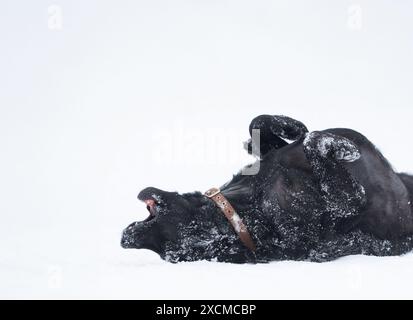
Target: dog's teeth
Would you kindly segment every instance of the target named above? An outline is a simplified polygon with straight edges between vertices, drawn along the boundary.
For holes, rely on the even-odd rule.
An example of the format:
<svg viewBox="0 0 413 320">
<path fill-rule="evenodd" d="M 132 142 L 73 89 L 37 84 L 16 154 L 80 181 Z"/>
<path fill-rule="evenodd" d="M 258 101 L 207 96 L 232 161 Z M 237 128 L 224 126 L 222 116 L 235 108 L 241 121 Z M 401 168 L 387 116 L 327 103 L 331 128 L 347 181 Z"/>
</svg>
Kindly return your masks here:
<svg viewBox="0 0 413 320">
<path fill-rule="evenodd" d="M 146 205 L 151 206 L 149 207 L 153 207 L 155 205 L 155 201 L 153 199 L 149 199 L 144 201 Z"/>
<path fill-rule="evenodd" d="M 149 200 L 144 200 L 144 202 L 147 206 L 148 211 L 149 211 L 151 216 L 155 216 L 156 214 L 156 204 L 155 200 L 151 199 L 147 199 Z"/>
</svg>

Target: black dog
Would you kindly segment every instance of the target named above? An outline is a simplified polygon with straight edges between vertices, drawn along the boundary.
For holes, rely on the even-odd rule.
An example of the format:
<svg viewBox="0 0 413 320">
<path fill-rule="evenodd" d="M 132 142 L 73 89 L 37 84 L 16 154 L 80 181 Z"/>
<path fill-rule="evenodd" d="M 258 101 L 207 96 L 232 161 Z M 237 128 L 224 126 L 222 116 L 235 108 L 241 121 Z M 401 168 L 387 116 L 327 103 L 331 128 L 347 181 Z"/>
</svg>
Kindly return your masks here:
<svg viewBox="0 0 413 320">
<path fill-rule="evenodd" d="M 171 262 L 203 260 L 210 260 L 240 263 L 249 262 L 265 262 L 273 260 L 291 260 L 328 261 L 345 255 L 360 254 L 383 256 L 404 254 L 413 248 L 413 216 L 411 203 L 413 195 L 413 177 L 406 174 L 397 174 L 383 156 L 368 139 L 359 133 L 348 129 L 332 129 L 310 133 L 302 123 L 287 117 L 262 115 L 254 119 L 250 126 L 250 134 L 255 128 L 260 130 L 260 151 L 255 150 L 253 140 L 247 144 L 247 149 L 259 157 L 260 171 L 255 175 L 237 175 L 221 188 L 222 195 L 234 207 L 254 242 L 256 250 L 252 250 L 245 245 L 216 202 L 200 193 L 181 194 L 150 188 L 143 190 L 138 197 L 147 204 L 150 215 L 145 221 L 133 223 L 124 230 L 121 243 L 124 248 L 145 248 L 156 252 L 164 259 Z M 285 140 L 295 141 L 289 145 Z"/>
</svg>

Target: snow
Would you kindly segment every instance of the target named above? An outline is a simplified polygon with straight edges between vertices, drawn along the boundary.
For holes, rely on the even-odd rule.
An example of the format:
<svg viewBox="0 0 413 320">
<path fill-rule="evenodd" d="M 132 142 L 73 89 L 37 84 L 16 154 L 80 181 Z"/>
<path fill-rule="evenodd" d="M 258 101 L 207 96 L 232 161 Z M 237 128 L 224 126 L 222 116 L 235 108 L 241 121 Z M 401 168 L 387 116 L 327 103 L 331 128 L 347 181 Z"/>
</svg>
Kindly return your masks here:
<svg viewBox="0 0 413 320">
<path fill-rule="evenodd" d="M 344 138 L 337 142 L 333 135 L 330 134 L 321 138 L 320 138 L 317 144 L 317 148 L 319 152 L 322 156 L 326 157 L 331 150 L 331 149 L 335 150 L 335 158 L 339 160 L 343 160 L 349 162 L 353 162 L 360 159 L 361 155 L 355 146 L 348 140 Z M 308 145 L 310 140 L 315 138 L 320 133 L 312 132 L 307 134 L 303 142 L 305 146 Z"/>
<path fill-rule="evenodd" d="M 242 228 L 242 221 L 238 214 L 236 213 L 234 213 L 232 217 L 233 225 L 237 233 L 241 233 L 240 232 Z"/>
<path fill-rule="evenodd" d="M 206 262 L 172 264 L 145 250 L 123 250 L 119 244 L 122 230 L 134 221 L 145 219 L 148 214 L 144 205 L 136 199 L 138 192 L 148 186 L 180 192 L 208 189 L 222 184 L 252 159 L 242 149 L 242 142 L 248 139 L 248 122 L 259 114 L 284 114 L 302 121 L 310 131 L 334 127 L 352 127 L 370 138 L 397 169 L 412 172 L 413 154 L 404 141 L 411 136 L 413 82 L 411 2 L 393 4 L 368 0 L 361 3 L 365 21 L 348 29 L 347 2 L 268 1 L 253 5 L 247 1 L 230 0 L 227 4 L 178 1 L 126 2 L 121 6 L 113 1 L 60 1 L 63 17 L 62 29 L 48 29 L 48 1 L 25 2 L 23 11 L 20 3 L 0 3 L 2 51 L 0 82 L 0 260 L 0 298 L 52 298 L 201 299 L 378 298 L 413 298 L 413 253 L 398 257 L 349 256 L 323 264 L 288 261 L 254 265 L 240 265 Z"/>
<path fill-rule="evenodd" d="M 109 246 L 104 254 L 97 254 L 91 249 L 78 251 L 74 257 L 66 257 L 62 254 L 51 257 L 36 254 L 39 250 L 32 249 L 27 251 L 24 258 L 2 260 L 1 285 L 1 298 L 48 298 L 59 299 L 63 298 L 146 299 L 315 299 L 323 298 L 332 299 L 338 298 L 353 299 L 371 298 L 376 299 L 386 298 L 395 299 L 411 298 L 413 254 L 400 257 L 366 257 L 360 256 L 346 257 L 333 262 L 319 264 L 306 262 L 278 262 L 256 265 L 237 265 L 208 262 L 200 262 L 173 264 L 163 261 L 148 251 L 121 251 L 115 246 Z"/>
<path fill-rule="evenodd" d="M 335 140 L 331 137 L 327 137 L 320 140 L 320 144 L 318 146 L 319 151 L 323 156 L 327 156 L 328 150 L 329 152 L 330 147 L 334 141 Z M 311 134 L 310 135 L 311 137 Z"/>
</svg>

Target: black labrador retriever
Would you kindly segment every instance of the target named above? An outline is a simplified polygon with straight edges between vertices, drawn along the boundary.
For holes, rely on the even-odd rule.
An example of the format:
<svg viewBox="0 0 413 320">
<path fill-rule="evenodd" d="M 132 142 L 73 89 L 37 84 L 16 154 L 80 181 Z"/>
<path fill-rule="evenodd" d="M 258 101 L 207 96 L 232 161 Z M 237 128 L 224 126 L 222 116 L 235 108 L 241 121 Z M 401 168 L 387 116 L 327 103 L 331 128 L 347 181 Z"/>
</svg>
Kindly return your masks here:
<svg viewBox="0 0 413 320">
<path fill-rule="evenodd" d="M 259 171 L 255 175 L 239 173 L 213 194 L 165 192 L 155 188 L 147 188 L 140 192 L 138 198 L 145 202 L 150 213 L 146 220 L 132 223 L 123 232 L 121 244 L 124 248 L 148 249 L 157 253 L 164 259 L 171 262 L 204 260 L 239 263 L 252 263 L 279 260 L 302 260 L 322 262 L 348 255 L 361 254 L 383 256 L 400 255 L 413 249 L 413 215 L 412 210 L 413 176 L 396 173 L 388 162 L 370 141 L 360 133 L 347 129 L 331 129 L 309 133 L 305 125 L 298 121 L 284 116 L 261 115 L 253 120 L 250 126 L 251 139 L 246 145 L 247 150 L 258 157 L 257 163 L 248 167 L 259 164 Z M 259 149 L 256 140 L 255 130 L 259 130 Z"/>
</svg>

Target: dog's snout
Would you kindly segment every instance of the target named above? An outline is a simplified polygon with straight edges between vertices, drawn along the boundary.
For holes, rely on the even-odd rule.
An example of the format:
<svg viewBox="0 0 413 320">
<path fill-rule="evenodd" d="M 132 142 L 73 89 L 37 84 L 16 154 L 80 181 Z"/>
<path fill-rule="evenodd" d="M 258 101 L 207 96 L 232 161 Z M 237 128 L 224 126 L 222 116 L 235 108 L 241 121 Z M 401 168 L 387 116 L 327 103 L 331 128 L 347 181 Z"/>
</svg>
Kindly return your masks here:
<svg viewBox="0 0 413 320">
<path fill-rule="evenodd" d="M 124 231 L 121 238 L 121 244 L 120 242 L 121 247 L 127 249 L 125 248 L 130 248 L 131 242 L 131 238 L 125 229 Z"/>
<path fill-rule="evenodd" d="M 156 188 L 152 187 L 148 187 L 141 191 L 138 195 L 138 199 L 142 201 L 152 200 L 156 201 L 158 200 L 157 198 L 162 196 L 162 194 L 166 193 L 166 192 Z"/>
</svg>

